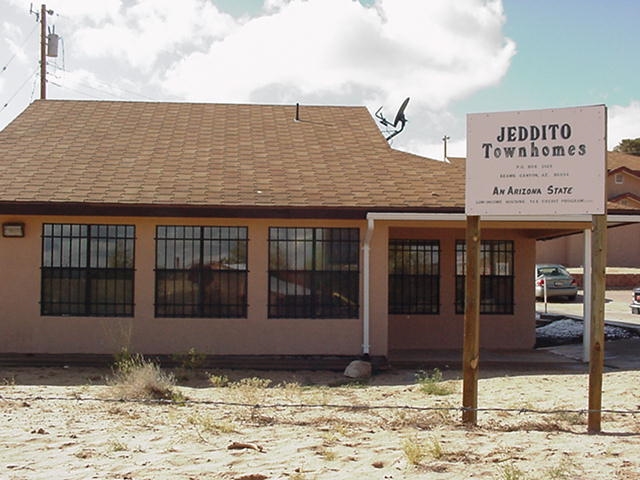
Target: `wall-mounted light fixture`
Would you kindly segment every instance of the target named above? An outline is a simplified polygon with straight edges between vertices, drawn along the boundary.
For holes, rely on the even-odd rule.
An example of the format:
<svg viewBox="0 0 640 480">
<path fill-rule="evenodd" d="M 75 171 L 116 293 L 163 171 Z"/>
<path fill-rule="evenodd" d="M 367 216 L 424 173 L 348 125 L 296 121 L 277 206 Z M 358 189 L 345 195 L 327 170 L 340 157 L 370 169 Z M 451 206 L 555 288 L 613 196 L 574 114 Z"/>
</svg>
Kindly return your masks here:
<svg viewBox="0 0 640 480">
<path fill-rule="evenodd" d="M 10 223 L 2 223 L 2 233 L 3 237 L 24 237 L 25 233 L 25 224 L 20 222 L 14 222 Z"/>
</svg>

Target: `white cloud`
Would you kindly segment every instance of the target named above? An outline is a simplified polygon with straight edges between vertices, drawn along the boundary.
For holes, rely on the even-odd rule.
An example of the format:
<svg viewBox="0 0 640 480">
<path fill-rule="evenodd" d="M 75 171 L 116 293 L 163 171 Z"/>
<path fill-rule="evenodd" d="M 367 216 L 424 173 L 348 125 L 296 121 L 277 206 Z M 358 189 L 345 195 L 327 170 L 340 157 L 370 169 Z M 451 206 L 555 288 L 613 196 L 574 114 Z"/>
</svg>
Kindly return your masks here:
<svg viewBox="0 0 640 480">
<path fill-rule="evenodd" d="M 81 18 L 85 21 L 88 20 L 97 24 L 98 23 L 116 18 L 123 5 L 122 0 L 101 0 L 97 2 L 70 0 L 56 0 L 52 2 L 46 7 L 54 9 L 54 14 L 59 13 L 70 18 Z"/>
<path fill-rule="evenodd" d="M 131 67 L 145 71 L 149 71 L 165 55 L 180 55 L 182 49 L 190 52 L 202 48 L 213 39 L 225 37 L 236 26 L 231 16 L 221 13 L 212 3 L 201 0 L 137 0 L 131 4 L 123 5 L 118 9 L 110 9 L 105 22 L 91 26 L 81 26 L 73 35 L 73 42 L 78 45 L 81 53 L 92 58 L 109 58 L 126 62 Z"/>
<path fill-rule="evenodd" d="M 81 18 L 85 21 L 99 22 L 114 17 L 122 5 L 122 0 L 100 0 L 99 2 L 82 0 L 55 0 L 47 2 L 47 10 L 53 11 L 54 18 L 60 15 L 70 18 Z M 25 15 L 29 14 L 30 10 L 40 13 L 42 2 L 34 2 L 30 0 L 2 0 L 23 11 Z"/>
<path fill-rule="evenodd" d="M 269 13 L 273 13 L 277 12 L 283 8 L 291 0 L 264 0 L 263 7 L 263 11 Z"/>
<path fill-rule="evenodd" d="M 7 22 L 3 22 L 1 31 L 4 42 L 7 46 L 9 55 L 6 59 L 4 52 L 0 61 L 12 62 L 16 61 L 22 63 L 26 63 L 27 55 L 24 48 L 25 38 L 28 39 L 29 32 L 23 32 L 19 26 Z M 32 30 L 31 35 L 36 34 Z M 33 25 L 37 28 L 37 25 Z M 0 65 L 3 67 L 6 65 Z"/>
<path fill-rule="evenodd" d="M 617 146 L 622 139 L 633 139 L 640 138 L 640 101 L 633 101 L 627 106 L 623 106 L 615 105 L 608 108 L 608 149 L 611 150 Z"/>
<path fill-rule="evenodd" d="M 279 92 L 281 101 L 301 100 L 300 95 L 341 99 L 347 90 L 353 104 L 371 100 L 384 103 L 411 95 L 412 103 L 436 109 L 485 86 L 497 83 L 507 70 L 516 47 L 499 32 L 504 21 L 499 2 L 476 0 L 453 2 L 445 0 L 379 0 L 372 8 L 350 0 L 269 1 L 270 14 L 250 19 L 224 38 L 213 43 L 207 51 L 186 56 L 167 71 L 163 85 L 168 92 L 193 100 L 210 99 L 232 101 L 251 101 L 266 91 Z"/>
</svg>

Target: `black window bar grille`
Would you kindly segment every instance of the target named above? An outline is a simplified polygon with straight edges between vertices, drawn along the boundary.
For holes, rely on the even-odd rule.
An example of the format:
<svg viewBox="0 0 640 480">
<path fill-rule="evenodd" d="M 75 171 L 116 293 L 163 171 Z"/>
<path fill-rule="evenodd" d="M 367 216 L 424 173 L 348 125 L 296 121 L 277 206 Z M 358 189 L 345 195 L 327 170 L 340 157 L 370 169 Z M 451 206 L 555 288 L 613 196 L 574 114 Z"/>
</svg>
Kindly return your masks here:
<svg viewBox="0 0 640 480">
<path fill-rule="evenodd" d="M 514 310 L 514 242 L 510 240 L 482 240 L 481 244 L 480 273 L 480 314 L 513 314 Z M 464 313 L 466 260 L 466 241 L 457 240 L 456 245 L 456 313 L 460 314 Z"/>
<path fill-rule="evenodd" d="M 269 231 L 269 299 L 268 314 L 270 318 L 359 318 L 359 255 L 360 249 L 359 228 L 333 228 L 271 227 Z"/>
<path fill-rule="evenodd" d="M 44 223 L 42 231 L 41 297 L 41 314 L 55 316 L 67 315 L 84 316 L 132 316 L 134 308 L 134 267 L 135 225 L 83 224 L 60 224 Z"/>
<path fill-rule="evenodd" d="M 440 252 L 439 241 L 435 240 L 392 239 L 389 243 L 389 289 L 388 306 L 390 314 L 438 314 L 440 306 Z"/>
<path fill-rule="evenodd" d="M 247 317 L 247 280 L 248 228 L 241 226 L 187 226 L 165 225 L 156 228 L 155 317 L 243 318 Z"/>
</svg>

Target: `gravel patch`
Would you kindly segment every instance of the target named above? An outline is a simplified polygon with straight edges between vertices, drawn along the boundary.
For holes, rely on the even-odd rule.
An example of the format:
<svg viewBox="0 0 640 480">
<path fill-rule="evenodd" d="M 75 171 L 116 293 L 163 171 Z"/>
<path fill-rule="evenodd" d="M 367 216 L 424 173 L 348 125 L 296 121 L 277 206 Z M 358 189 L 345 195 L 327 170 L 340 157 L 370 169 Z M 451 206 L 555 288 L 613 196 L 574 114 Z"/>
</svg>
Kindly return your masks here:
<svg viewBox="0 0 640 480">
<path fill-rule="evenodd" d="M 583 322 L 568 318 L 564 318 L 552 322 L 543 326 L 536 328 L 536 347 L 541 347 L 579 343 L 583 342 Z M 635 331 L 615 326 L 605 325 L 605 340 L 615 340 L 633 338 L 640 336 Z"/>
</svg>

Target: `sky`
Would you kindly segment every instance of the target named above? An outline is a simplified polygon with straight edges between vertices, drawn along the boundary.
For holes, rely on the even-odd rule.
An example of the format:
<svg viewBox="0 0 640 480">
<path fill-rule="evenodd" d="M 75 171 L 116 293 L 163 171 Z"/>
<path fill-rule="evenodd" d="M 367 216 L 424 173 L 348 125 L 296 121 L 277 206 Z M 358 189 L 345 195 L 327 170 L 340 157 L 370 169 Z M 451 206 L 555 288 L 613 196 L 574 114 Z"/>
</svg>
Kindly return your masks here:
<svg viewBox="0 0 640 480">
<path fill-rule="evenodd" d="M 47 26 L 61 38 L 57 57 L 47 59 L 47 99 L 61 99 L 333 105 L 364 105 L 374 115 L 382 106 L 381 115 L 392 121 L 403 100 L 408 97 L 405 130 L 391 140 L 394 148 L 438 159 L 443 159 L 445 135 L 448 156 L 466 156 L 466 114 L 471 113 L 539 109 L 604 104 L 608 107 L 608 148 L 613 149 L 623 138 L 640 138 L 640 63 L 635 58 L 640 42 L 640 3 L 636 0 L 146 0 L 47 0 Z M 40 25 L 32 11 L 41 5 L 22 0 L 0 0 L 0 130 L 40 96 L 39 61 Z M 384 134 L 393 131 L 379 123 Z"/>
</svg>

